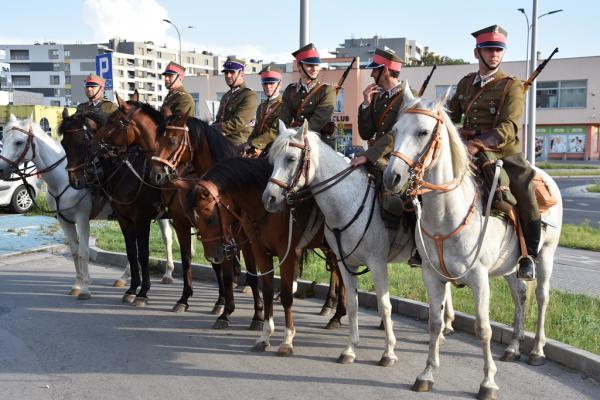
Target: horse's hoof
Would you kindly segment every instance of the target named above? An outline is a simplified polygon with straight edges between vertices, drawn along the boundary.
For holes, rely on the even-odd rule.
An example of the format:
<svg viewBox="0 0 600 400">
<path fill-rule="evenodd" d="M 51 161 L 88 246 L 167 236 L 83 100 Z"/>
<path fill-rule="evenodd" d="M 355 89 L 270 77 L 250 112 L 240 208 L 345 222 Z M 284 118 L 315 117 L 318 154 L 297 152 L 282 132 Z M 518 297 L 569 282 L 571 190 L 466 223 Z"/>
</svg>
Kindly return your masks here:
<svg viewBox="0 0 600 400">
<path fill-rule="evenodd" d="M 343 364 L 351 364 L 354 362 L 355 358 L 355 356 L 345 354 L 341 354 L 338 358 L 337 361 L 338 363 Z"/>
<path fill-rule="evenodd" d="M 434 382 L 429 380 L 422 380 L 418 378 L 417 378 L 411 388 L 412 391 L 419 392 L 429 392 L 433 388 Z"/>
<path fill-rule="evenodd" d="M 258 342 L 252 347 L 252 351 L 255 352 L 265 352 L 266 350 L 269 346 L 265 341 L 260 341 L 262 342 Z"/>
<path fill-rule="evenodd" d="M 378 363 L 379 366 L 386 367 L 390 367 L 396 364 L 396 360 L 392 358 L 387 356 L 383 356 Z"/>
<path fill-rule="evenodd" d="M 444 328 L 443 333 L 444 336 L 452 336 L 454 333 L 455 332 L 453 328 Z"/>
<path fill-rule="evenodd" d="M 113 287 L 115 287 L 120 288 L 125 287 L 126 283 L 124 280 L 118 279 L 113 282 Z"/>
<path fill-rule="evenodd" d="M 381 320 L 380 325 L 376 328 L 380 330 L 385 330 L 384 322 L 385 321 Z"/>
<path fill-rule="evenodd" d="M 255 320 L 253 319 L 248 329 L 248 330 L 255 331 L 261 331 L 263 330 L 264 322 L 260 320 Z"/>
<path fill-rule="evenodd" d="M 144 308 L 142 307 L 146 307 L 148 303 L 148 298 L 144 297 L 138 297 L 140 296 L 136 297 L 133 303 L 134 306 Z"/>
<path fill-rule="evenodd" d="M 160 283 L 163 284 L 172 284 L 174 281 L 172 277 L 164 276 L 162 278 Z"/>
<path fill-rule="evenodd" d="M 244 294 L 251 294 L 252 292 L 252 288 L 249 286 L 241 286 L 239 289 L 240 292 Z"/>
<path fill-rule="evenodd" d="M 340 320 L 336 319 L 334 320 L 330 320 L 326 326 L 325 329 L 331 330 L 335 330 L 339 329 L 342 325 Z"/>
<path fill-rule="evenodd" d="M 323 306 L 320 312 L 319 313 L 320 316 L 328 316 L 332 314 L 334 310 L 333 309 L 333 308 L 327 306 Z"/>
<path fill-rule="evenodd" d="M 507 362 L 518 362 L 521 357 L 520 353 L 518 353 L 511 351 L 505 351 L 501 358 L 500 357 L 500 361 Z"/>
<path fill-rule="evenodd" d="M 79 296 L 80 292 L 80 289 L 78 288 L 71 288 L 69 292 L 68 291 L 68 295 L 77 296 Z"/>
<path fill-rule="evenodd" d="M 479 400 L 496 400 L 498 397 L 499 389 L 497 388 L 492 388 L 481 386 L 480 385 L 479 393 L 478 391 L 477 398 Z"/>
<path fill-rule="evenodd" d="M 126 294 L 128 293 L 124 294 L 122 298 L 122 302 L 130 304 L 133 304 L 136 298 L 136 295 L 134 294 Z"/>
<path fill-rule="evenodd" d="M 91 299 L 91 294 L 88 292 L 81 292 L 77 297 L 78 300 L 87 300 Z"/>
<path fill-rule="evenodd" d="M 218 319 L 214 322 L 213 327 L 213 329 L 225 329 L 229 328 L 229 321 L 222 319 Z"/>
<path fill-rule="evenodd" d="M 530 354 L 527 362 L 529 365 L 536 366 L 540 366 L 545 364 L 546 362 L 546 357 L 532 354 Z"/>
<path fill-rule="evenodd" d="M 187 311 L 189 307 L 189 305 L 187 304 L 181 303 L 177 303 L 173 306 L 172 310 L 173 312 L 178 313 L 182 313 Z"/>
<path fill-rule="evenodd" d="M 219 315 L 223 313 L 224 309 L 224 305 L 215 305 L 212 310 L 211 313 L 211 314 L 215 315 Z"/>
<path fill-rule="evenodd" d="M 278 356 L 285 357 L 292 356 L 293 354 L 293 347 L 291 346 L 286 344 L 282 344 L 279 348 L 277 354 Z"/>
</svg>

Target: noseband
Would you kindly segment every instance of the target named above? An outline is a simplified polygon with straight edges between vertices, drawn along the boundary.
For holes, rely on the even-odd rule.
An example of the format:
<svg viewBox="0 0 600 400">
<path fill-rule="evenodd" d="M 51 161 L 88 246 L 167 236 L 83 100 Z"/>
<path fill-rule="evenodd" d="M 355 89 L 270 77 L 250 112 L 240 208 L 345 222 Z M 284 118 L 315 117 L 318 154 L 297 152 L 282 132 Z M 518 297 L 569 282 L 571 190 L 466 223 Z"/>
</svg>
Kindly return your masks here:
<svg viewBox="0 0 600 400">
<path fill-rule="evenodd" d="M 310 158 L 311 148 L 306 135 L 304 138 L 304 144 L 300 144 L 292 142 L 288 142 L 288 146 L 297 148 L 301 150 L 301 161 L 298 166 L 294 175 L 289 183 L 284 182 L 275 178 L 270 177 L 269 181 L 284 189 L 286 198 L 289 204 L 293 203 L 293 198 L 297 193 L 299 189 L 294 190 L 298 184 L 302 176 L 305 176 L 305 183 L 308 178 L 310 166 Z"/>
<path fill-rule="evenodd" d="M 189 150 L 190 158 L 193 159 L 193 149 L 189 133 L 189 128 L 186 126 L 182 127 L 176 126 L 165 126 L 165 135 L 167 130 L 176 130 L 183 131 L 183 135 L 178 147 L 169 155 L 167 159 L 157 156 L 150 157 L 152 158 L 150 159 L 171 168 L 172 172 L 176 173 L 178 167 L 184 154 L 186 149 Z"/>
</svg>

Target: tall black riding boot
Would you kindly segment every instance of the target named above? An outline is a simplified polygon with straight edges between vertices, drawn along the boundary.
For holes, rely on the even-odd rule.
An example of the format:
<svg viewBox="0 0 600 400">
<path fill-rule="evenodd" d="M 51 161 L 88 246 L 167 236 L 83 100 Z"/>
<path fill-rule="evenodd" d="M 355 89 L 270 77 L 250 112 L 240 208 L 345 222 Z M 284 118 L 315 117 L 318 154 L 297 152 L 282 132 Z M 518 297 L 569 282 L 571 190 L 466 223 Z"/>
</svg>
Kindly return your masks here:
<svg viewBox="0 0 600 400">
<path fill-rule="evenodd" d="M 523 230 L 527 251 L 527 256 L 519 257 L 518 264 L 517 278 L 523 280 L 530 281 L 535 279 L 535 261 L 537 257 L 541 233 L 541 220 L 534 220 L 523 226 Z"/>
</svg>

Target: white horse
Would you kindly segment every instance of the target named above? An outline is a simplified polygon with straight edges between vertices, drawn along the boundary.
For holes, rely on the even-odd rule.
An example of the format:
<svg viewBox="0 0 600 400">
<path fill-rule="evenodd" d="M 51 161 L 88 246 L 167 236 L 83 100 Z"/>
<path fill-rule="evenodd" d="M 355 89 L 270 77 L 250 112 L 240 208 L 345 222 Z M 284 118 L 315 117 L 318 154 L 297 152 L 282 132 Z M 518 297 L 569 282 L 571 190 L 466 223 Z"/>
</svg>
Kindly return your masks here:
<svg viewBox="0 0 600 400">
<path fill-rule="evenodd" d="M 449 281 L 466 285 L 472 289 L 476 308 L 476 334 L 480 338 L 484 356 L 484 379 L 481 384 L 478 399 L 495 399 L 499 389 L 494 380 L 496 369 L 490 348 L 491 330 L 489 319 L 489 277 L 504 276 L 509 283 L 515 305 L 513 338 L 502 359 L 511 361 L 520 358 L 520 343 L 524 337 L 524 310 L 526 294 L 526 283 L 516 279 L 516 266 L 520 253 L 519 240 L 513 227 L 503 219 L 491 217 L 485 230 L 484 206 L 478 196 L 479 189 L 469 168 L 470 160 L 466 147 L 444 109 L 445 97 L 432 102 L 414 97 L 410 90 L 405 90 L 405 108 L 394 126 L 395 145 L 393 155 L 384 175 L 384 184 L 393 191 L 399 193 L 406 189 L 433 188 L 431 192 L 422 194 L 422 217 L 416 233 L 417 246 L 424 259 L 422 272 L 429 299 L 429 353 L 425 369 L 417 378 L 412 390 L 429 391 L 433 385 L 433 369 L 439 366 L 439 342 L 442 326 L 441 309 L 444 299 L 444 284 Z M 544 219 L 552 223 L 543 231 L 536 265 L 538 314 L 535 342 L 529 357 L 530 364 L 539 365 L 545 361 L 543 349 L 545 343 L 544 322 L 546 309 L 549 299 L 549 283 L 553 265 L 553 257 L 559 241 L 562 218 L 562 202 L 558 187 L 548 175 L 538 169 L 558 202 Z"/>
<path fill-rule="evenodd" d="M 88 268 L 89 256 L 89 222 L 93 206 L 93 198 L 88 189 L 77 190 L 70 186 L 67 173 L 65 169 L 67 162 L 64 149 L 50 138 L 38 125 L 32 121 L 32 115 L 28 119 L 18 120 L 12 113 L 4 130 L 3 139 L 4 145 L 0 154 L 0 178 L 7 179 L 24 161 L 31 161 L 47 183 L 48 193 L 46 200 L 49 208 L 57 213 L 57 218 L 66 236 L 75 266 L 76 278 L 68 294 L 78 296 L 78 299 L 85 300 L 92 298 L 89 286 L 91 282 Z M 167 222 L 163 222 L 161 227 L 168 251 L 168 265 L 166 274 L 171 278 L 173 267 L 171 229 Z M 123 285 L 130 275 L 129 264 L 123 275 L 115 282 L 115 286 Z M 110 212 L 110 208 L 107 203 L 97 216 L 105 218 Z"/>
<path fill-rule="evenodd" d="M 388 289 L 387 263 L 393 260 L 405 260 L 409 257 L 413 239 L 408 230 L 401 229 L 396 232 L 386 228 L 381 218 L 376 190 L 370 182 L 365 169 L 350 169 L 347 161 L 319 139 L 318 135 L 309 131 L 306 124 L 300 129 L 288 129 L 280 122 L 279 135 L 271 147 L 269 158 L 274 167 L 270 182 L 263 193 L 263 202 L 268 212 L 280 212 L 291 194 L 314 196 L 315 200 L 325 217 L 325 237 L 338 258 L 338 263 L 347 292 L 347 307 L 350 331 L 348 344 L 339 357 L 338 362 L 351 363 L 356 359 L 355 350 L 359 343 L 357 312 L 358 304 L 357 275 L 353 274 L 363 265 L 367 265 L 373 274 L 378 303 L 379 314 L 383 320 L 385 332 L 385 350 L 379 362 L 383 367 L 393 365 L 397 360 L 394 348 L 396 342 L 391 319 L 391 306 Z M 338 173 L 342 174 L 332 181 L 328 179 Z"/>
</svg>

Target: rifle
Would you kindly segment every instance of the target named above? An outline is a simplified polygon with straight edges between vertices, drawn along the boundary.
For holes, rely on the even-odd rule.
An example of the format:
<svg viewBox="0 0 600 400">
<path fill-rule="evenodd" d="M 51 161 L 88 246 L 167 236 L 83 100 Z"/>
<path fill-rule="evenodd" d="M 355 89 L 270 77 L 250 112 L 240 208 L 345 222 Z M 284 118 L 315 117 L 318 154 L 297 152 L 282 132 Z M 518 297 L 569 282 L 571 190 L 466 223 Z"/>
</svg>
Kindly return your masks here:
<svg viewBox="0 0 600 400">
<path fill-rule="evenodd" d="M 351 62 L 349 66 L 346 69 L 340 79 L 336 87 L 336 95 L 338 94 L 342 87 L 344 82 L 346 79 L 356 60 L 356 57 L 354 57 Z"/>
<path fill-rule="evenodd" d="M 544 60 L 533 72 L 528 79 L 524 82 L 523 83 L 524 88 L 524 92 L 527 92 L 532 85 L 534 81 L 541 72 L 545 67 L 547 64 L 559 50 L 557 46 L 546 60 Z"/>
<path fill-rule="evenodd" d="M 420 97 L 423 95 L 426 89 L 433 74 L 437 67 L 438 66 L 434 64 L 429 74 L 426 78 L 426 79 L 423 83 L 419 91 L 417 96 Z"/>
</svg>

